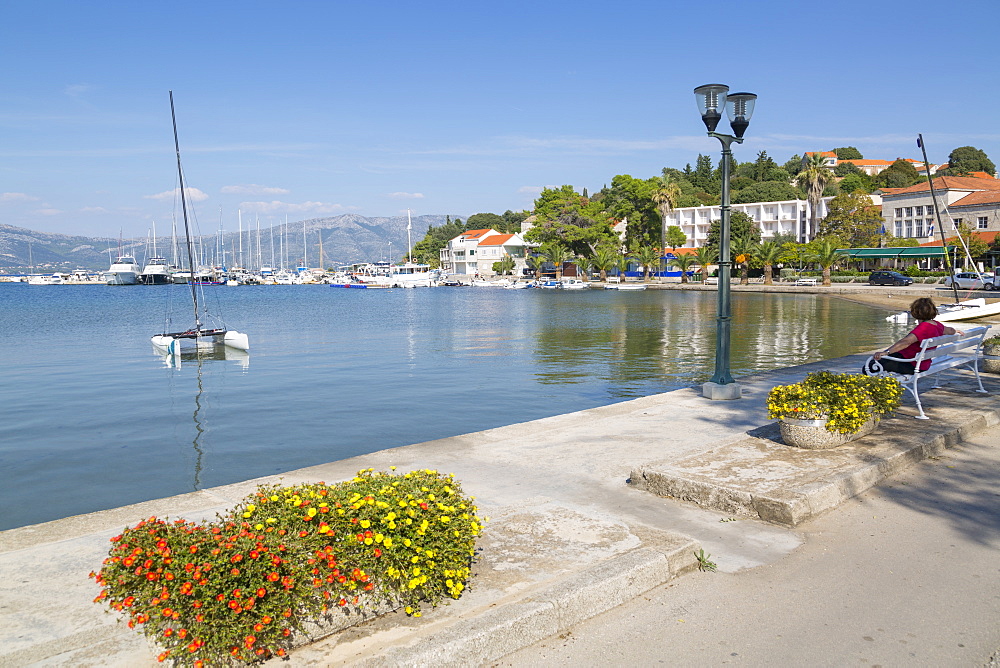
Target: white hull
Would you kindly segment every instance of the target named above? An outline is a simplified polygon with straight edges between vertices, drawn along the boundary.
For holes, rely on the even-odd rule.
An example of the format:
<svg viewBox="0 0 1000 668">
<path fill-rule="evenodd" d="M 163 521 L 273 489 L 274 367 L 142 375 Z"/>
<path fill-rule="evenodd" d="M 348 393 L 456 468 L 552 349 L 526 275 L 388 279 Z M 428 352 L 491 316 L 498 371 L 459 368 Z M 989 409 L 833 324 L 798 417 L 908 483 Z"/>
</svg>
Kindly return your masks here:
<svg viewBox="0 0 1000 668">
<path fill-rule="evenodd" d="M 945 304 L 940 306 L 938 315 L 935 319 L 940 322 L 953 322 L 1000 315 L 1000 302 L 987 304 L 984 298 L 978 298 L 953 304 Z M 911 319 L 907 311 L 886 317 L 887 322 L 906 323 Z"/>
<path fill-rule="evenodd" d="M 623 291 L 643 291 L 647 289 L 647 285 L 621 284 L 616 285 L 608 285 L 604 286 L 604 289 L 607 289 Z"/>
<path fill-rule="evenodd" d="M 198 339 L 175 337 L 168 335 L 156 335 L 150 338 L 152 345 L 164 354 L 179 354 L 180 350 L 185 347 L 223 345 L 245 351 L 249 350 L 248 334 L 230 330 L 223 333 L 204 337 Z"/>
<path fill-rule="evenodd" d="M 137 285 L 139 282 L 138 278 L 139 273 L 135 271 L 109 271 L 104 273 L 104 280 L 107 285 Z"/>
</svg>

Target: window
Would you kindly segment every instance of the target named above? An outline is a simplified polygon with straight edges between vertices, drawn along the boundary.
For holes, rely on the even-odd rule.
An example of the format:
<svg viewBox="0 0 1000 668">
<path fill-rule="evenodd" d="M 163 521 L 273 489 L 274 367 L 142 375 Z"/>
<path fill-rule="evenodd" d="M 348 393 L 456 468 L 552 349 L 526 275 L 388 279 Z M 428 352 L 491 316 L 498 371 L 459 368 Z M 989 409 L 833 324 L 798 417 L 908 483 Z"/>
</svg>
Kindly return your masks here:
<svg viewBox="0 0 1000 668">
<path fill-rule="evenodd" d="M 978 229 L 988 229 L 988 217 L 982 216 L 977 218 L 977 225 Z"/>
<path fill-rule="evenodd" d="M 897 220 L 894 225 L 895 229 L 894 235 L 897 237 L 902 237 L 903 224 L 902 221 Z"/>
<path fill-rule="evenodd" d="M 895 208 L 895 217 L 898 218 L 902 218 L 903 216 L 903 209 L 901 208 Z"/>
<path fill-rule="evenodd" d="M 954 219 L 952 220 L 953 228 L 957 229 L 962 222 L 963 222 L 962 219 Z"/>
<path fill-rule="evenodd" d="M 915 225 L 915 235 L 917 238 L 921 238 L 925 236 L 924 233 L 924 219 L 917 219 L 914 221 Z"/>
<path fill-rule="evenodd" d="M 913 214 L 913 207 L 905 207 L 905 216 L 910 218 Z"/>
<path fill-rule="evenodd" d="M 911 220 L 904 221 L 905 227 L 905 237 L 913 237 L 913 221 Z"/>
</svg>

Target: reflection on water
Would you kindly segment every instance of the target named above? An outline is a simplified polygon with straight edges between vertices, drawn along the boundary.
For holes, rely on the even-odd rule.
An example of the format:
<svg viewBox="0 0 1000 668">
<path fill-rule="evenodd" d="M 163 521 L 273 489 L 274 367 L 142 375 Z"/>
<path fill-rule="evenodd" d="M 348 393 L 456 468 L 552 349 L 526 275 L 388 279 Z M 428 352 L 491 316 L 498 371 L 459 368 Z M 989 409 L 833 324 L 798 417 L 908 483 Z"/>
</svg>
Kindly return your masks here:
<svg viewBox="0 0 1000 668">
<path fill-rule="evenodd" d="M 52 286 L 44 291 L 0 284 L 0 464 L 8 475 L 0 490 L 0 529 L 231 483 L 399 446 L 565 413 L 701 383 L 713 374 L 715 339 L 715 293 L 682 291 L 511 291 L 488 289 L 333 290 L 324 286 L 245 286 L 208 291 L 231 323 L 254 339 L 252 373 L 247 352 L 222 347 L 187 353 L 165 365 L 150 358 L 149 333 L 161 331 L 164 296 L 186 301 L 186 286 L 141 287 Z M 819 295 L 733 294 L 732 367 L 734 376 L 882 347 L 899 337 L 907 326 L 886 324 L 881 311 Z"/>
</svg>

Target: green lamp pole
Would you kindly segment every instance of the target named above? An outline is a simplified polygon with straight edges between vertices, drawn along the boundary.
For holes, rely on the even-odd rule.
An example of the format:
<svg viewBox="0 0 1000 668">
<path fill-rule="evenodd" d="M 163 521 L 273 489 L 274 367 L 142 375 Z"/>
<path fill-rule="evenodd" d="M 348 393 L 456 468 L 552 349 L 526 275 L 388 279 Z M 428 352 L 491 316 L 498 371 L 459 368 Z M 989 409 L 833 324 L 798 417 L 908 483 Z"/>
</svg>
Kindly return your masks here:
<svg viewBox="0 0 1000 668">
<path fill-rule="evenodd" d="M 722 182 L 718 293 L 716 350 L 715 371 L 710 381 L 703 384 L 703 396 L 715 400 L 739 399 L 741 395 L 740 385 L 736 384 L 730 372 L 731 315 L 730 286 L 731 265 L 730 254 L 730 181 L 731 143 L 743 143 L 743 136 L 748 126 L 757 96 L 751 93 L 729 93 L 729 87 L 721 84 L 708 84 L 697 87 L 694 91 L 701 115 L 710 136 L 719 139 L 722 145 Z M 721 118 L 721 110 L 724 106 L 734 135 L 728 135 L 714 132 Z"/>
</svg>

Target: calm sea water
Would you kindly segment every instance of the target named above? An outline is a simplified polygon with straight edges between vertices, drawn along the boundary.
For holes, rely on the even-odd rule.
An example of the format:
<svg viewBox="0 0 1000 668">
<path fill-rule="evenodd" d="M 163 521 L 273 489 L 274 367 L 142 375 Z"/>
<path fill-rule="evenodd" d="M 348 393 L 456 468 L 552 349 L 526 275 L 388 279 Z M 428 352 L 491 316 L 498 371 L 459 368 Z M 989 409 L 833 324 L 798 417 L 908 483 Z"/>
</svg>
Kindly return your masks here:
<svg viewBox="0 0 1000 668">
<path fill-rule="evenodd" d="M 36 286 L 0 283 L 0 530 L 282 472 L 379 450 L 597 406 L 687 386 L 707 380 L 714 370 L 715 292 L 515 291 L 481 288 L 348 290 L 319 286 L 212 287 L 206 293 L 211 309 L 226 316 L 232 328 L 249 333 L 252 348 L 248 356 L 183 362 L 180 369 L 166 367 L 150 346 L 149 336 L 163 330 L 166 308 L 183 309 L 190 302 L 186 286 Z M 880 311 L 825 296 L 740 294 L 735 297 L 732 363 L 734 376 L 875 348 L 893 338 Z"/>
</svg>

